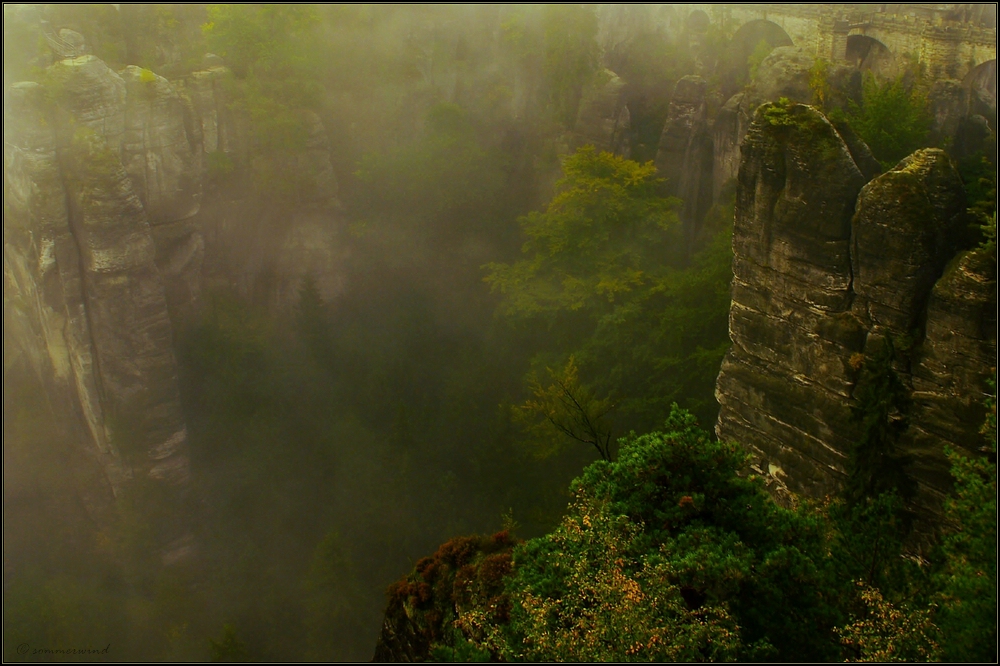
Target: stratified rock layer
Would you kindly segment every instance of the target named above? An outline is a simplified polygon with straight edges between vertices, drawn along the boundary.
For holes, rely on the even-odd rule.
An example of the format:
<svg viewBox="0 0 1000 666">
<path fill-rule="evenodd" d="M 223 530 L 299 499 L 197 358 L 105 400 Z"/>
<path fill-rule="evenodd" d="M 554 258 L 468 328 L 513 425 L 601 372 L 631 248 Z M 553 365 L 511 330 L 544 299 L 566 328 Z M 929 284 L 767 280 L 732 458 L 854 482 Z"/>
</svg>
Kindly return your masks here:
<svg viewBox="0 0 1000 666">
<path fill-rule="evenodd" d="M 854 275 L 854 292 L 866 302 L 867 315 L 875 326 L 885 328 L 897 335 L 911 335 L 924 311 L 931 288 L 966 236 L 965 197 L 961 179 L 944 151 L 931 149 L 918 151 L 902 161 L 894 168 L 866 185 L 859 197 L 854 225 L 852 264 Z"/>
<path fill-rule="evenodd" d="M 733 346 L 723 363 L 716 389 L 721 408 L 717 429 L 719 436 L 740 441 L 757 452 L 759 469 L 794 492 L 824 493 L 833 491 L 852 434 L 840 426 L 849 421 L 850 369 L 846 360 L 864 347 L 864 328 L 850 312 L 852 303 L 850 251 L 852 206 L 864 180 L 843 141 L 823 115 L 808 106 L 796 105 L 787 109 L 767 104 L 759 109 L 745 140 L 737 190 L 734 235 L 734 274 L 730 329 Z"/>
<path fill-rule="evenodd" d="M 931 291 L 926 311 L 925 338 L 912 357 L 913 408 L 910 427 L 905 434 L 903 448 L 914 460 L 911 472 L 920 485 L 919 503 L 932 511 L 940 504 L 944 490 L 950 487 L 950 465 L 943 454 L 942 443 L 968 450 L 980 450 L 983 442 L 978 431 L 984 417 L 985 379 L 997 362 L 997 300 L 996 255 L 980 249 L 961 253 L 953 259 Z"/>
<path fill-rule="evenodd" d="M 754 465 L 781 498 L 791 492 L 820 497 L 837 491 L 843 481 L 848 453 L 859 433 L 851 415 L 858 360 L 872 341 L 892 335 L 904 352 L 897 370 L 913 393 L 914 405 L 900 447 L 915 460 L 909 471 L 920 487 L 915 503 L 925 514 L 937 512 L 950 483 L 943 445 L 950 444 L 973 450 L 979 448 L 983 390 L 996 360 L 996 261 L 979 250 L 961 255 L 944 268 L 962 243 L 968 243 L 963 186 L 951 159 L 939 149 L 920 150 L 866 185 L 849 148 L 821 113 L 808 106 L 766 104 L 758 109 L 743 146 L 737 193 L 734 235 L 734 269 L 730 329 L 733 346 L 723 362 L 716 389 L 720 407 L 717 435 L 744 443 L 754 452 Z"/>
</svg>

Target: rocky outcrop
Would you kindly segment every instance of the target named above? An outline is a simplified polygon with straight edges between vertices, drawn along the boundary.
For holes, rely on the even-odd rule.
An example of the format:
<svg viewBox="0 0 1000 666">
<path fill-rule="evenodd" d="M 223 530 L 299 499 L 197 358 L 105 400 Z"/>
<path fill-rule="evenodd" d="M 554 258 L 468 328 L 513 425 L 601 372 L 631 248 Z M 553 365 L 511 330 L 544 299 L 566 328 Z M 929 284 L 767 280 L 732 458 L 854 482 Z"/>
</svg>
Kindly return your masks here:
<svg viewBox="0 0 1000 666">
<path fill-rule="evenodd" d="M 714 150 L 714 178 L 713 191 L 717 194 L 727 182 L 736 177 L 740 162 L 740 149 L 757 108 L 762 104 L 784 98 L 797 102 L 812 102 L 812 93 L 809 87 L 809 71 L 813 66 L 815 58 L 801 49 L 791 46 L 781 46 L 772 50 L 759 65 L 755 76 L 746 89 L 730 98 L 718 115 L 713 128 Z"/>
<path fill-rule="evenodd" d="M 757 453 L 757 467 L 777 484 L 798 493 L 823 494 L 834 490 L 852 434 L 840 426 L 850 422 L 848 403 L 852 385 L 847 359 L 864 347 L 864 327 L 850 312 L 852 303 L 850 250 L 852 206 L 865 180 L 838 134 L 823 115 L 808 106 L 761 106 L 745 140 L 738 181 L 733 242 L 734 256 L 730 333 L 733 344 L 723 363 L 716 388 L 720 409 L 717 435 L 744 443 Z"/>
<path fill-rule="evenodd" d="M 744 108 L 752 120 L 754 110 L 763 103 L 784 98 L 797 102 L 808 102 L 812 100 L 813 92 L 810 87 L 810 70 L 814 67 L 816 59 L 814 55 L 802 48 L 791 46 L 781 46 L 772 50 L 759 65 L 755 76 L 747 89 Z"/>
<path fill-rule="evenodd" d="M 858 310 L 868 317 L 870 336 L 892 335 L 895 340 L 913 340 L 907 363 L 898 369 L 906 385 L 911 388 L 914 405 L 900 447 L 913 460 L 908 472 L 918 482 L 917 504 L 925 515 L 936 513 L 951 482 L 944 444 L 976 451 L 980 446 L 985 380 L 996 363 L 996 300 L 995 259 L 978 250 L 955 256 L 959 247 L 970 243 L 962 182 L 950 159 L 942 150 L 931 149 L 918 151 L 866 186 L 859 197 L 855 218 L 852 254 Z"/>
<path fill-rule="evenodd" d="M 203 127 L 191 100 L 166 79 L 140 67 L 128 66 L 120 73 L 126 85 L 125 136 L 121 151 L 121 161 L 141 201 L 150 225 L 156 250 L 156 262 L 163 280 L 173 321 L 181 323 L 193 319 L 200 296 L 200 273 L 205 245 L 199 227 L 192 219 L 199 210 L 203 183 Z"/>
<path fill-rule="evenodd" d="M 59 58 L 75 58 L 86 54 L 87 50 L 84 38 L 80 33 L 63 27 L 58 32 L 53 29 L 48 21 L 40 21 L 41 31 L 51 51 Z"/>
<path fill-rule="evenodd" d="M 793 102 L 812 103 L 816 94 L 810 84 L 816 62 L 815 55 L 801 48 L 792 46 L 781 46 L 772 50 L 759 65 L 755 76 L 746 89 L 730 98 L 717 115 L 712 129 L 714 158 L 713 175 L 713 191 L 715 199 L 725 184 L 736 177 L 740 162 L 740 148 L 758 107 L 762 104 L 785 98 Z M 824 75 L 828 84 L 826 105 L 830 108 L 846 109 L 849 99 L 860 99 L 861 78 L 858 70 L 852 67 L 827 63 Z M 863 173 L 871 173 L 872 169 L 861 164 Z"/>
<path fill-rule="evenodd" d="M 91 339 L 79 247 L 70 225 L 70 215 L 55 133 L 43 114 L 46 103 L 44 89 L 37 83 L 26 82 L 13 85 L 8 91 L 7 138 L 4 147 L 4 296 L 5 370 L 19 364 L 40 379 L 54 411 L 63 416 L 79 449 L 102 470 L 103 484 L 108 493 L 122 486 L 128 475 L 108 432 L 99 385 L 100 381 Z M 91 486 L 80 489 L 87 497 L 96 496 L 87 506 L 93 516 L 108 500 Z"/>
<path fill-rule="evenodd" d="M 992 122 L 994 129 L 996 125 L 997 115 L 997 64 L 995 59 L 974 68 L 965 78 L 962 83 L 963 88 L 968 91 L 969 111 L 970 115 L 980 115 Z"/>
<path fill-rule="evenodd" d="M 604 70 L 595 85 L 585 93 L 580 105 L 573 133 L 575 146 L 592 145 L 600 151 L 608 151 L 627 158 L 631 151 L 629 136 L 630 118 L 624 95 L 625 81 L 609 70 Z"/>
<path fill-rule="evenodd" d="M 792 493 L 821 496 L 835 492 L 843 480 L 848 452 L 859 434 L 850 414 L 859 358 L 878 340 L 891 335 L 905 351 L 897 371 L 913 392 L 914 408 L 901 446 L 915 461 L 910 471 L 921 489 L 915 502 L 925 514 L 936 512 L 949 485 L 943 443 L 977 449 L 982 418 L 982 390 L 996 357 L 996 300 L 995 259 L 983 258 L 981 251 L 963 255 L 944 270 L 960 245 L 968 242 L 962 183 L 948 155 L 937 149 L 921 150 L 867 184 L 846 144 L 821 113 L 805 105 L 767 105 L 759 108 L 746 138 L 739 174 L 733 243 L 734 261 L 730 331 L 733 346 L 723 362 L 716 389 L 720 407 L 717 435 L 747 444 L 755 454 L 754 465 L 780 497 Z"/>
<path fill-rule="evenodd" d="M 917 498 L 929 510 L 934 510 L 941 500 L 942 490 L 950 485 L 949 463 L 943 454 L 942 442 L 969 450 L 980 450 L 981 438 L 977 430 L 984 417 L 983 401 L 984 379 L 997 364 L 997 302 L 996 257 L 983 249 L 960 253 L 954 258 L 932 289 L 926 310 L 925 338 L 912 357 L 913 412 L 904 443 L 905 450 L 913 459 L 913 474 L 921 484 L 923 492 Z"/>
<path fill-rule="evenodd" d="M 948 146 L 949 154 L 959 161 L 976 157 L 989 150 L 996 151 L 990 140 L 995 141 L 996 111 L 996 60 L 978 66 L 962 81 L 947 79 L 935 81 L 928 94 L 928 105 L 932 118 L 930 141 L 935 144 Z"/>
<path fill-rule="evenodd" d="M 872 330 L 883 329 L 897 336 L 912 335 L 925 309 L 930 291 L 945 265 L 966 238 L 965 197 L 961 180 L 950 159 L 941 150 L 922 150 L 903 160 L 894 168 L 866 185 L 858 198 L 851 252 L 854 282 L 853 288 L 866 317 L 871 320 Z"/>
<path fill-rule="evenodd" d="M 689 247 L 693 244 L 698 232 L 698 226 L 712 202 L 713 145 L 707 122 L 706 90 L 707 82 L 699 76 L 685 76 L 676 84 L 668 110 L 668 114 L 660 140 L 655 163 L 659 173 L 666 181 L 666 194 L 678 197 L 684 202 L 680 215 Z"/>
<path fill-rule="evenodd" d="M 21 332 L 12 341 L 43 383 L 61 417 L 75 415 L 81 424 L 79 442 L 101 466 L 110 491 L 117 494 L 133 478 L 143 478 L 181 503 L 189 477 L 186 428 L 180 402 L 171 322 L 160 263 L 177 264 L 177 251 L 157 245 L 153 224 L 168 228 L 196 213 L 200 194 L 201 146 L 189 107 L 166 80 L 134 67 L 119 76 L 93 55 L 62 58 L 48 69 L 45 85 L 24 82 L 10 88 L 5 137 L 5 310 L 17 315 Z M 173 517 L 153 525 L 167 561 L 191 550 L 184 523 Z M 173 275 L 198 273 L 198 258 L 180 262 Z M 197 247 L 197 231 L 187 233 Z"/>
<path fill-rule="evenodd" d="M 713 201 L 718 201 L 725 185 L 735 179 L 738 173 L 740 160 L 740 143 L 745 133 L 745 128 L 741 128 L 740 109 L 745 93 L 741 92 L 730 98 L 722 107 L 717 114 L 712 126 L 713 158 Z"/>
<path fill-rule="evenodd" d="M 125 122 L 125 135 L 121 151 L 121 160 L 141 200 L 150 224 L 157 225 L 187 218 L 197 213 L 201 196 L 202 176 L 201 172 L 202 134 L 201 123 L 196 122 L 193 106 L 166 79 L 148 70 L 135 66 L 128 66 L 120 73 L 126 87 Z"/>
<path fill-rule="evenodd" d="M 950 79 L 942 79 L 934 82 L 928 94 L 928 107 L 933 119 L 931 129 L 933 142 L 940 144 L 956 135 L 960 121 L 967 115 L 969 106 L 968 90 L 963 87 L 959 81 Z"/>
<path fill-rule="evenodd" d="M 229 133 L 231 124 L 227 107 L 228 98 L 225 93 L 224 80 L 230 73 L 217 56 L 210 54 L 205 58 L 204 69 L 194 72 L 182 82 L 187 97 L 193 106 L 194 116 L 199 125 L 202 149 L 206 155 L 229 153 L 231 149 Z"/>
<path fill-rule="evenodd" d="M 90 52 L 81 35 L 65 29 L 57 32 L 41 26 L 53 55 L 41 83 L 19 83 L 8 87 L 5 112 L 5 215 L 4 219 L 5 343 L 5 370 L 36 375 L 53 412 L 89 463 L 81 493 L 95 518 L 116 494 L 141 479 L 177 511 L 154 524 L 166 563 L 184 559 L 194 546 L 182 518 L 189 477 L 187 431 L 180 401 L 173 333 L 195 319 L 204 278 L 204 258 L 213 256 L 228 286 L 240 280 L 232 276 L 253 273 L 247 283 L 260 284 L 262 276 L 275 277 L 277 298 L 284 306 L 295 298 L 304 273 L 311 271 L 326 298 L 341 288 L 331 215 L 337 208 L 337 188 L 326 131 L 317 114 L 303 110 L 300 118 L 306 141 L 280 167 L 295 175 L 296 201 L 270 205 L 260 193 L 248 194 L 250 120 L 231 111 L 225 81 L 230 74 L 218 57 L 206 54 L 201 69 L 175 82 L 135 65 L 116 73 Z M 210 215 L 204 215 L 204 193 L 212 194 Z"/>
</svg>

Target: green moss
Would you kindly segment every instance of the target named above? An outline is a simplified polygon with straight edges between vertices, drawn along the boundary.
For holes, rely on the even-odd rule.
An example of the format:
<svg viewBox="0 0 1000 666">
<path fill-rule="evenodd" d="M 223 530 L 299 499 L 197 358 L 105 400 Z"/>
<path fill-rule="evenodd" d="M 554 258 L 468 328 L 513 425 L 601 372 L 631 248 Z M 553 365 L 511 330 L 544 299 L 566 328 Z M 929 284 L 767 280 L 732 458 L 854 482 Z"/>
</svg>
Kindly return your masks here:
<svg viewBox="0 0 1000 666">
<path fill-rule="evenodd" d="M 788 98 L 780 98 L 778 102 L 764 105 L 758 112 L 759 117 L 763 119 L 770 127 L 791 127 L 797 125 L 791 114 L 792 104 Z"/>
<path fill-rule="evenodd" d="M 780 98 L 777 102 L 763 105 L 757 112 L 755 121 L 762 123 L 773 133 L 784 141 L 803 149 L 815 150 L 818 157 L 824 161 L 834 160 L 839 153 L 841 141 L 835 131 L 819 111 L 809 106 L 792 102 L 787 98 Z"/>
</svg>

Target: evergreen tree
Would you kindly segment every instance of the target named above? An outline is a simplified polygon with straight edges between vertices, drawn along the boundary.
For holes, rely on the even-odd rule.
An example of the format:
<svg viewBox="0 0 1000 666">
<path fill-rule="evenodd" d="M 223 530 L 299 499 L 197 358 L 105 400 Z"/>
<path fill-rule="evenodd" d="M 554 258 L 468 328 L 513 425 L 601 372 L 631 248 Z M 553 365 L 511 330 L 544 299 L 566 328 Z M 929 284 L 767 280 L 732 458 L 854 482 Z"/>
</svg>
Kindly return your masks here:
<svg viewBox="0 0 1000 666">
<path fill-rule="evenodd" d="M 895 492 L 905 499 L 911 497 L 915 489 L 913 482 L 906 474 L 905 467 L 909 461 L 908 457 L 899 453 L 896 447 L 900 437 L 908 426 L 907 414 L 911 403 L 907 390 L 893 368 L 896 348 L 889 336 L 864 360 L 854 394 L 853 417 L 860 424 L 861 434 L 851 451 L 848 467 L 848 479 L 845 494 L 849 504 L 855 505 L 885 493 Z"/>
</svg>

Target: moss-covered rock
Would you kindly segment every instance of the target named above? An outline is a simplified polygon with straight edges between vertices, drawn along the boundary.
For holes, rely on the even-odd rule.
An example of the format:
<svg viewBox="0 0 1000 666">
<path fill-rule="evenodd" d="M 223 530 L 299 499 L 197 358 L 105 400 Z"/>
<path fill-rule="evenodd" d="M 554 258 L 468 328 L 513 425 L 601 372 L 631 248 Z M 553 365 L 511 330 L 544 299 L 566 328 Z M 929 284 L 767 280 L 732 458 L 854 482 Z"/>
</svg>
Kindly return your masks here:
<svg viewBox="0 0 1000 666">
<path fill-rule="evenodd" d="M 961 253 L 951 261 L 931 291 L 926 310 L 925 338 L 914 354 L 912 363 L 913 411 L 910 428 L 903 440 L 903 447 L 915 459 L 912 471 L 924 492 L 917 499 L 935 512 L 942 494 L 952 487 L 948 461 L 943 452 L 942 442 L 972 452 L 979 452 L 982 440 L 977 426 L 984 420 L 983 396 L 997 360 L 997 305 L 996 254 L 988 250 L 978 249 Z"/>
<path fill-rule="evenodd" d="M 790 500 L 789 491 L 818 497 L 838 491 L 844 476 L 846 459 L 860 433 L 851 411 L 859 369 L 873 342 L 891 335 L 900 349 L 895 368 L 913 398 L 908 428 L 899 443 L 913 462 L 907 471 L 919 487 L 914 506 L 922 517 L 932 520 L 950 486 L 944 443 L 975 448 L 982 419 L 981 393 L 996 358 L 996 250 L 983 248 L 954 257 L 957 250 L 970 242 L 962 181 L 950 158 L 940 149 L 919 150 L 867 184 L 843 136 L 817 110 L 784 100 L 758 108 L 743 148 L 737 195 L 730 335 L 733 343 L 716 383 L 721 410 L 716 433 L 748 445 L 755 452 L 754 468 L 766 475 L 775 494 Z"/>
<path fill-rule="evenodd" d="M 850 223 L 856 197 L 865 181 L 838 132 L 816 108 L 784 101 L 759 107 L 744 144 L 738 183 L 734 237 L 734 279 L 729 331 L 734 344 L 723 365 L 716 387 L 721 409 L 717 430 L 720 437 L 734 439 L 748 445 L 756 455 L 755 466 L 777 486 L 811 494 L 831 492 L 843 470 L 844 455 L 850 436 L 840 425 L 849 419 L 848 401 L 853 381 L 848 359 L 863 348 L 864 324 L 851 314 Z"/>
<path fill-rule="evenodd" d="M 155 225 L 188 218 L 197 212 L 201 196 L 202 174 L 202 141 L 201 124 L 195 121 L 193 106 L 166 79 L 148 70 L 132 65 L 119 72 L 126 85 L 125 133 L 121 159 L 142 201 L 151 224 Z"/>
<path fill-rule="evenodd" d="M 47 397 L 65 413 L 80 416 L 79 437 L 102 467 L 109 490 L 122 491 L 136 477 L 170 499 L 171 510 L 152 527 L 167 563 L 190 553 L 190 536 L 181 516 L 182 497 L 189 478 L 186 428 L 180 402 L 171 321 L 143 192 L 123 163 L 123 156 L 135 155 L 146 185 L 154 181 L 161 195 L 176 195 L 174 184 L 156 179 L 165 172 L 149 168 L 148 142 L 187 143 L 187 135 L 157 137 L 155 127 L 142 125 L 141 113 L 130 116 L 126 82 L 92 54 L 61 59 L 48 69 L 40 84 L 14 84 L 10 97 L 15 116 L 5 122 L 5 179 L 10 181 L 9 220 L 22 231 L 5 255 L 17 269 L 17 290 L 21 295 L 40 294 L 25 311 L 26 327 L 42 334 L 35 338 L 25 336 L 15 343 L 40 362 L 34 364 L 40 376 L 48 378 Z M 165 81 L 135 68 L 136 85 L 170 87 Z M 156 89 L 148 88 L 139 106 L 157 98 Z M 126 127 L 132 121 L 134 146 L 129 148 Z M 99 494 L 93 486 L 84 491 Z"/>
<path fill-rule="evenodd" d="M 917 325 L 932 287 L 948 261 L 965 238 L 968 224 L 965 214 L 964 190 L 958 173 L 945 153 L 937 149 L 919 150 L 902 161 L 894 168 L 866 185 L 860 194 L 853 223 L 852 260 L 855 293 L 865 301 L 868 312 L 876 326 L 883 327 L 897 335 L 908 335 Z"/>
</svg>

